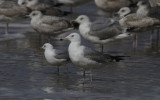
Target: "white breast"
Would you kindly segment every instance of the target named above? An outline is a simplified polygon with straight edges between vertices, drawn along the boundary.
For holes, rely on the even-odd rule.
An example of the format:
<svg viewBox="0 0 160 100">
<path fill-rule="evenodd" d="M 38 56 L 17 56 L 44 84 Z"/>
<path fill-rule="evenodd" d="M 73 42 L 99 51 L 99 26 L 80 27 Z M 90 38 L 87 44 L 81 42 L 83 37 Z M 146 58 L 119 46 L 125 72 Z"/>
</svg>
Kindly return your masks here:
<svg viewBox="0 0 160 100">
<path fill-rule="evenodd" d="M 99 43 L 99 39 L 98 38 L 94 36 L 89 34 L 90 30 L 90 23 L 83 23 L 85 24 L 81 24 L 79 28 L 79 30 L 81 34 L 83 37 L 84 38 L 89 41 L 93 43 Z"/>
</svg>

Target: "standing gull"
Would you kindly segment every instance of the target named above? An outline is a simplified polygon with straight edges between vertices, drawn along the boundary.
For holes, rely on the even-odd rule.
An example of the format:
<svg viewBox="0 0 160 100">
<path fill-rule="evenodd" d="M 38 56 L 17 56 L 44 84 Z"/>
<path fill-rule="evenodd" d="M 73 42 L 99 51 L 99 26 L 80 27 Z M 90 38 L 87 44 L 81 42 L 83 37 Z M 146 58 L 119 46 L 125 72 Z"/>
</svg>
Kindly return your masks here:
<svg viewBox="0 0 160 100">
<path fill-rule="evenodd" d="M 83 37 L 85 39 L 89 41 L 90 42 L 98 44 L 102 44 L 102 45 L 114 40 L 117 39 L 128 37 L 128 34 L 127 33 L 123 33 L 124 30 L 121 27 L 121 26 L 112 19 L 108 18 L 109 19 L 101 19 L 94 22 L 91 22 L 89 18 L 85 15 L 83 15 L 79 16 L 75 21 L 72 22 L 78 23 L 80 24 L 79 29 L 80 33 Z"/>
<path fill-rule="evenodd" d="M 74 7 L 88 2 L 92 0 L 59 0 L 57 1 L 63 5 L 65 5 L 71 7 L 71 10 L 69 11 L 73 12 L 72 7 Z"/>
<path fill-rule="evenodd" d="M 71 42 L 68 48 L 69 55 L 70 59 L 71 60 L 73 64 L 77 65 L 79 67 L 84 69 L 84 71 L 83 75 L 85 79 L 85 70 L 90 70 L 98 68 L 105 66 L 106 66 L 106 62 L 107 63 L 114 61 L 114 60 L 118 62 L 118 61 L 123 60 L 121 57 L 117 56 L 113 56 L 106 54 L 106 55 L 100 52 L 93 50 L 90 48 L 83 45 L 81 45 L 81 38 L 79 34 L 77 33 L 71 33 L 71 34 L 61 40 L 70 40 Z"/>
<path fill-rule="evenodd" d="M 138 15 L 143 14 L 143 16 L 148 16 L 154 18 L 156 18 L 160 20 L 160 7 L 156 6 L 155 7 L 151 7 L 151 6 L 148 2 L 140 1 L 139 1 L 137 5 L 139 7 L 137 11 L 137 13 L 140 14 Z M 139 12 L 140 13 L 138 13 L 138 12 Z"/>
<path fill-rule="evenodd" d="M 129 31 L 137 31 L 135 32 L 144 30 L 149 29 L 151 29 L 148 27 L 152 27 L 154 25 L 160 24 L 160 21 L 158 19 L 154 18 L 153 18 L 146 16 L 147 15 L 145 14 L 149 12 L 145 12 L 140 13 L 141 10 L 143 10 L 139 8 L 136 13 L 134 13 L 130 14 L 130 10 L 128 7 L 124 7 L 120 9 L 118 13 L 121 19 L 119 21 L 120 25 L 125 28 Z M 135 38 L 136 42 L 133 43 L 134 48 L 137 48 L 137 42 L 138 40 L 137 41 L 137 37 L 138 39 L 137 34 L 135 34 Z M 138 4 L 139 6 L 139 3 Z"/>
<path fill-rule="evenodd" d="M 152 8 L 153 7 L 160 6 L 160 0 L 149 0 L 149 2 Z"/>
<path fill-rule="evenodd" d="M 63 51 L 55 49 L 50 43 L 46 43 L 41 47 L 45 50 L 44 53 L 45 57 L 48 63 L 50 63 L 52 65 L 57 66 L 57 71 L 59 75 L 59 66 L 60 66 L 69 62 L 69 56 L 67 51 Z"/>
<path fill-rule="evenodd" d="M 96 3 L 97 7 L 104 11 L 113 13 L 118 11 L 120 8 L 134 4 L 136 1 L 139 1 L 137 0 L 95 0 L 95 5 Z"/>
<path fill-rule="evenodd" d="M 41 11 L 43 14 L 48 15 L 61 16 L 69 14 L 67 13 L 69 12 L 64 12 L 59 9 L 60 8 L 54 7 L 55 4 L 53 0 L 18 0 L 18 4 L 21 6 L 27 7 L 28 8 L 32 10 L 33 11 L 38 10 L 36 11 Z"/>
<path fill-rule="evenodd" d="M 71 29 L 71 27 L 70 29 L 71 25 L 69 21 L 63 18 L 54 16 L 50 16 L 44 15 L 39 11 L 34 11 L 29 15 L 31 19 L 31 22 L 30 23 L 34 30 L 35 29 L 38 33 L 43 34 L 50 35 L 54 35 L 53 36 L 61 34 L 63 32 L 65 32 Z"/>
<path fill-rule="evenodd" d="M 130 9 L 128 7 L 124 7 L 122 8 L 118 11 L 118 13 L 121 19 L 119 21 L 120 25 L 125 28 L 137 28 L 139 29 L 144 28 L 158 24 L 160 24 L 160 21 L 158 19 L 146 16 L 145 13 L 140 13 L 138 9 L 136 13 L 134 13 L 130 14 Z"/>
<path fill-rule="evenodd" d="M 3 0 L 1 0 L 0 3 L 0 22 L 6 22 L 7 23 L 6 26 L 6 32 L 5 33 L 7 36 L 8 32 L 8 23 L 17 21 L 23 19 L 24 19 L 25 15 L 28 14 L 29 10 L 26 8 L 18 6 L 15 1 Z"/>
</svg>

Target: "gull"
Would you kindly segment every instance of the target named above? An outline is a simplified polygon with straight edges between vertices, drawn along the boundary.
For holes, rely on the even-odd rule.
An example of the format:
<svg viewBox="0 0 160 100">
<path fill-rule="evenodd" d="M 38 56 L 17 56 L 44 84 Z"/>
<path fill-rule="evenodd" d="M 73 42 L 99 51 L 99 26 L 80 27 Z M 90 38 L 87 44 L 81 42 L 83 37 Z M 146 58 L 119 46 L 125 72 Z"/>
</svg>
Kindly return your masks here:
<svg viewBox="0 0 160 100">
<path fill-rule="evenodd" d="M 104 11 L 109 12 L 117 12 L 120 8 L 131 5 L 135 3 L 135 1 L 138 1 L 136 0 L 95 0 L 95 3 L 97 7 Z"/>
<path fill-rule="evenodd" d="M 39 11 L 32 11 L 29 16 L 30 16 L 31 20 L 31 22 L 30 23 L 34 30 L 35 30 L 39 33 L 42 34 L 51 35 L 55 36 L 61 34 L 63 32 L 65 32 L 71 29 L 72 29 L 71 26 L 70 22 L 67 20 L 61 17 L 51 16 L 44 15 Z"/>
<path fill-rule="evenodd" d="M 59 75 L 59 66 L 61 66 L 69 62 L 70 61 L 69 58 L 68 51 L 66 51 L 62 50 L 64 51 L 56 49 L 49 43 L 45 43 L 42 47 L 45 51 L 44 50 L 44 55 L 48 63 L 54 66 L 57 66 L 57 71 Z"/>
<path fill-rule="evenodd" d="M 160 21 L 158 19 L 150 17 L 145 15 L 146 14 L 142 12 L 141 14 L 138 9 L 136 13 L 134 13 L 130 14 L 130 9 L 128 7 L 125 7 L 121 8 L 118 12 L 118 13 L 121 19 L 119 21 L 120 25 L 125 28 L 137 28 L 139 29 L 144 28 L 158 24 L 160 24 Z"/>
<path fill-rule="evenodd" d="M 151 7 L 151 6 L 148 2 L 140 1 L 139 1 L 137 5 L 139 7 L 137 11 L 138 12 L 140 12 L 137 14 L 141 15 L 139 14 L 143 14 L 143 16 L 146 16 L 159 19 L 160 21 L 160 7 L 156 6 L 155 7 Z"/>
<path fill-rule="evenodd" d="M 71 10 L 69 11 L 73 12 L 72 7 L 73 7 L 84 4 L 92 0 L 58 0 L 59 3 L 63 5 L 71 7 Z"/>
<path fill-rule="evenodd" d="M 160 6 L 160 0 L 149 0 L 149 2 L 152 8 L 153 7 Z"/>
<path fill-rule="evenodd" d="M 43 14 L 48 15 L 61 16 L 66 15 L 69 13 L 67 12 L 60 11 L 62 10 L 56 7 L 54 7 L 55 3 L 53 0 L 18 0 L 18 4 L 21 6 L 27 7 L 28 8 L 32 10 L 33 11 L 37 10 L 35 11 L 41 11 Z"/>
<path fill-rule="evenodd" d="M 72 43 L 69 44 L 68 50 L 70 59 L 72 62 L 72 63 L 81 68 L 83 68 L 83 73 L 84 71 L 83 75 L 85 79 L 85 70 L 90 70 L 100 68 L 106 66 L 109 62 L 113 62 L 114 61 L 119 62 L 120 60 L 124 60 L 119 56 L 113 56 L 96 51 L 86 46 L 81 44 L 81 38 L 79 34 L 77 33 L 71 33 L 71 34 L 64 38 L 61 39 L 64 40 L 68 40 Z M 90 73 L 91 75 L 92 77 L 92 72 Z M 92 82 L 92 78 L 91 76 L 91 80 Z"/>
<path fill-rule="evenodd" d="M 0 3 L 0 22 L 6 22 L 7 24 L 6 23 L 6 28 L 5 35 L 8 35 L 8 23 L 17 21 L 23 19 L 24 19 L 25 15 L 29 13 L 29 10 L 26 8 L 18 6 L 15 1 L 3 0 L 1 0 Z"/>
<path fill-rule="evenodd" d="M 144 14 L 148 13 L 149 12 L 144 12 L 140 13 L 140 9 L 141 11 L 143 8 L 141 9 L 141 8 L 136 11 L 138 12 L 130 14 L 130 9 L 128 7 L 125 7 L 121 8 L 118 12 L 118 13 L 121 19 L 120 18 L 119 22 L 121 26 L 129 31 L 133 31 L 131 32 L 136 31 L 136 32 L 139 31 L 148 29 L 152 29 L 148 27 L 153 27 L 151 26 L 156 25 L 160 24 L 160 21 L 158 19 L 149 17 Z M 135 40 L 136 42 L 133 42 L 134 49 L 135 48 L 137 48 L 137 42 L 137 40 L 138 42 L 137 37 L 138 39 L 137 34 L 135 34 Z M 139 6 L 139 3 L 138 4 Z"/>
<path fill-rule="evenodd" d="M 80 15 L 77 19 L 73 21 L 73 23 L 77 23 L 81 24 L 79 26 L 80 35 L 81 33 L 82 37 L 92 43 L 99 44 L 101 44 L 102 46 L 101 50 L 102 49 L 103 50 L 103 44 L 105 44 L 109 42 L 114 41 L 114 40 L 124 38 L 129 36 L 129 34 L 127 33 L 123 33 L 124 30 L 123 30 L 121 26 L 112 19 L 108 18 L 109 19 L 104 19 L 96 20 L 95 22 L 91 22 L 88 16 L 84 15 Z"/>
</svg>

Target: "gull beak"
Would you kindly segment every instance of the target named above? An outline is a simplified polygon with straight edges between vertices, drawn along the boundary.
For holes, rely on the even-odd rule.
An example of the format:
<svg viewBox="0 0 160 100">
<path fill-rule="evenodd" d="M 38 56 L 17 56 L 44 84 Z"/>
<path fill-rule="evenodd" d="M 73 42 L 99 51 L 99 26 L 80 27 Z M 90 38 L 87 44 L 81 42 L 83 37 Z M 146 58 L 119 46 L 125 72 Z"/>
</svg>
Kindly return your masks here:
<svg viewBox="0 0 160 100">
<path fill-rule="evenodd" d="M 59 40 L 63 41 L 64 40 L 68 40 L 68 38 L 64 37 L 66 38 L 62 38 Z"/>
<path fill-rule="evenodd" d="M 25 15 L 26 18 L 29 18 L 31 16 L 29 15 Z"/>
<path fill-rule="evenodd" d="M 160 2 L 159 3 L 158 1 L 157 6 L 160 6 Z"/>
<path fill-rule="evenodd" d="M 71 22 L 74 28 L 77 29 L 78 29 L 80 24 L 75 20 L 72 20 Z"/>
<path fill-rule="evenodd" d="M 43 50 L 43 47 L 40 47 L 40 50 Z"/>
<path fill-rule="evenodd" d="M 79 23 L 75 20 L 70 21 L 73 23 Z"/>
</svg>

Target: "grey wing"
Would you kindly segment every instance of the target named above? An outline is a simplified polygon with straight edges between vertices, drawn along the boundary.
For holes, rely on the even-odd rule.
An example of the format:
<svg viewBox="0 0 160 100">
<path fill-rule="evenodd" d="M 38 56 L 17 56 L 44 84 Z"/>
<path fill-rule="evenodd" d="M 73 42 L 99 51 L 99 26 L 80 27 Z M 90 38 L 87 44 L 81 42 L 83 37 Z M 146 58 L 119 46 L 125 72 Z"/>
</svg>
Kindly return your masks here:
<svg viewBox="0 0 160 100">
<path fill-rule="evenodd" d="M 113 24 L 113 21 L 109 18 L 102 18 L 97 20 L 91 24 L 91 30 L 94 31 L 98 31 L 104 29 L 104 28 L 109 26 L 109 25 Z"/>
<path fill-rule="evenodd" d="M 99 63 L 103 63 L 112 61 L 112 58 L 109 56 L 105 56 L 101 53 L 97 51 L 90 49 L 92 48 L 85 47 L 84 50 L 84 56 L 89 59 L 90 59 Z"/>
<path fill-rule="evenodd" d="M 56 50 L 56 54 L 57 54 L 55 57 L 55 58 L 60 59 L 67 59 L 65 60 L 69 61 L 69 55 L 67 50 L 64 51 L 60 50 Z"/>
<path fill-rule="evenodd" d="M 17 5 L 17 2 L 14 0 L 1 0 L 0 8 L 10 8 Z"/>
<path fill-rule="evenodd" d="M 54 29 L 54 31 L 58 31 L 66 29 L 70 27 L 71 25 L 69 22 L 69 21 L 55 17 L 44 17 L 42 20 L 43 23 L 40 25 L 49 29 Z"/>
<path fill-rule="evenodd" d="M 54 7 L 49 7 L 51 8 L 47 8 L 40 11 L 45 15 L 59 16 L 63 16 L 64 14 L 64 13 L 61 9 Z"/>
<path fill-rule="evenodd" d="M 7 8 L 1 8 L 0 10 L 0 14 L 4 15 L 8 17 L 24 17 L 26 13 L 27 14 L 28 13 L 28 9 L 26 8 L 21 7 L 17 6 L 13 6 L 15 7 Z"/>
<path fill-rule="evenodd" d="M 95 30 L 94 28 L 94 30 L 90 30 L 89 34 L 97 37 L 101 40 L 106 39 L 112 38 L 122 33 L 123 29 L 122 28 L 118 23 L 114 22 L 115 23 L 111 23 L 107 25 L 103 25 L 105 26 Z"/>
<path fill-rule="evenodd" d="M 39 0 L 40 3 L 43 3 L 54 6 L 55 3 L 54 0 Z"/>
</svg>

